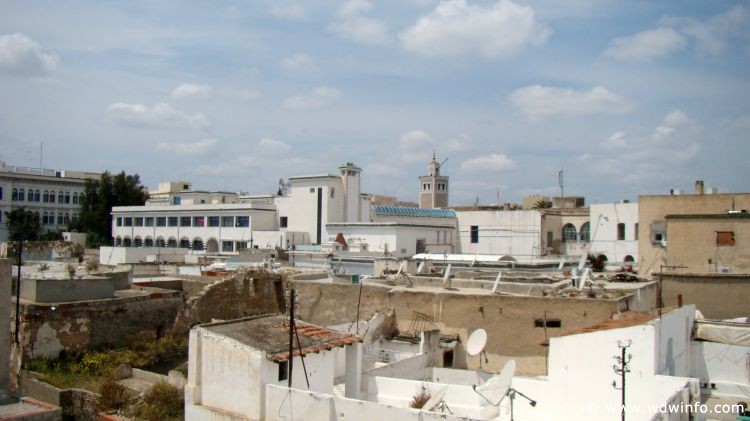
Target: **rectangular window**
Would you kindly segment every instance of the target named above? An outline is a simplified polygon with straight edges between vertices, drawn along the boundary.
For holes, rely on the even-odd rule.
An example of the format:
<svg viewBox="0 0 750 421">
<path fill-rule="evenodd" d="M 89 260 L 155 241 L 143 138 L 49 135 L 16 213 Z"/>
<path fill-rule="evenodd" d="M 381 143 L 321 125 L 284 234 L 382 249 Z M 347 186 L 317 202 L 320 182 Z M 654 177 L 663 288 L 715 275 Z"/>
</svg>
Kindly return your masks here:
<svg viewBox="0 0 750 421">
<path fill-rule="evenodd" d="M 225 252 L 233 252 L 234 250 L 233 251 L 234 242 L 230 241 L 223 241 L 222 244 L 222 251 Z"/>
<path fill-rule="evenodd" d="M 471 226 L 470 229 L 470 243 L 475 244 L 479 243 L 479 227 L 477 226 Z"/>
<path fill-rule="evenodd" d="M 208 219 L 208 226 L 211 227 L 219 227 L 220 225 L 220 217 L 218 216 L 209 216 Z"/>
<path fill-rule="evenodd" d="M 239 227 L 249 227 L 249 223 L 250 219 L 249 216 L 238 216 L 236 219 L 236 226 Z"/>
<path fill-rule="evenodd" d="M 176 205 L 180 205 L 181 203 L 181 197 L 177 196 L 173 198 L 173 204 Z"/>
<path fill-rule="evenodd" d="M 561 328 L 561 320 L 559 319 L 547 319 L 546 322 L 546 327 L 549 328 Z M 543 319 L 536 319 L 534 322 L 534 326 L 538 328 L 544 328 L 545 326 L 545 320 Z"/>
<path fill-rule="evenodd" d="M 191 226 L 192 218 L 189 216 L 184 216 L 180 217 L 180 226 L 183 227 L 189 227 Z"/>
<path fill-rule="evenodd" d="M 288 379 L 288 361 L 283 361 L 278 363 L 278 381 L 283 381 Z"/>
<path fill-rule="evenodd" d="M 223 216 L 221 220 L 222 220 L 222 227 L 234 227 L 234 216 Z"/>
<path fill-rule="evenodd" d="M 144 224 L 145 226 L 150 227 L 154 226 L 154 217 L 145 217 L 144 220 Z"/>
<path fill-rule="evenodd" d="M 159 227 L 163 227 L 167 225 L 167 218 L 165 217 L 156 217 L 156 226 Z"/>
<path fill-rule="evenodd" d="M 718 231 L 714 234 L 716 234 L 716 246 L 734 246 L 735 244 L 734 231 Z"/>
<path fill-rule="evenodd" d="M 128 227 L 133 226 L 133 218 L 131 217 L 125 217 L 124 220 L 124 226 Z"/>
<path fill-rule="evenodd" d="M 235 247 L 236 251 L 241 251 L 247 249 L 247 242 L 243 242 L 245 241 L 241 242 L 237 242 L 235 243 Z"/>
<path fill-rule="evenodd" d="M 196 227 L 203 227 L 205 224 L 205 218 L 202 216 L 195 216 L 197 217 L 193 217 L 193 226 Z"/>
<path fill-rule="evenodd" d="M 122 226 L 122 217 L 117 217 L 116 220 L 116 226 Z"/>
<path fill-rule="evenodd" d="M 280 224 L 279 222 L 280 228 L 287 228 L 288 226 L 288 217 L 284 216 L 280 217 Z"/>
<path fill-rule="evenodd" d="M 49 203 L 55 203 L 55 193 L 54 191 L 50 193 L 49 199 Z"/>
<path fill-rule="evenodd" d="M 170 216 L 169 218 L 168 216 L 168 226 L 173 227 L 177 227 L 178 225 L 178 217 L 174 216 Z"/>
<path fill-rule="evenodd" d="M 316 191 L 314 187 L 310 187 L 309 191 L 311 192 L 309 193 L 315 193 L 315 191 Z"/>
<path fill-rule="evenodd" d="M 134 226 L 139 226 L 137 227 L 143 226 L 144 222 L 144 218 L 142 217 L 135 217 L 133 221 Z"/>
<path fill-rule="evenodd" d="M 617 239 L 621 241 L 626 239 L 625 238 L 625 234 L 626 228 L 625 223 L 618 223 L 617 226 Z"/>
</svg>

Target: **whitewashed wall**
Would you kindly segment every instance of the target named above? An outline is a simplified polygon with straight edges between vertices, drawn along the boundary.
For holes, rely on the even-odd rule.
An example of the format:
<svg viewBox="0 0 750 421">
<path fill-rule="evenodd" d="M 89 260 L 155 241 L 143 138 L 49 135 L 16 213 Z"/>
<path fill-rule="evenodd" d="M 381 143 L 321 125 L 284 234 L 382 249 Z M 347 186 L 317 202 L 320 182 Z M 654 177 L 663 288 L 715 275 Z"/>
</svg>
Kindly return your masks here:
<svg viewBox="0 0 750 421">
<path fill-rule="evenodd" d="M 590 234 L 592 236 L 591 251 L 594 255 L 604 254 L 609 262 L 622 262 L 628 254 L 634 258 L 634 262 L 638 262 L 638 245 L 636 227 L 638 220 L 638 203 L 611 203 L 609 204 L 594 204 L 589 206 Z M 625 240 L 618 240 L 618 223 L 625 223 Z M 594 238 L 595 225 L 598 221 L 599 225 Z"/>
<path fill-rule="evenodd" d="M 512 211 L 490 210 L 483 210 L 479 211 L 457 211 L 459 239 L 459 248 L 458 252 L 466 254 L 484 254 L 517 256 L 522 258 L 539 257 L 542 238 L 541 213 L 537 210 L 516 210 Z M 471 243 L 471 226 L 479 226 L 479 243 Z"/>
</svg>

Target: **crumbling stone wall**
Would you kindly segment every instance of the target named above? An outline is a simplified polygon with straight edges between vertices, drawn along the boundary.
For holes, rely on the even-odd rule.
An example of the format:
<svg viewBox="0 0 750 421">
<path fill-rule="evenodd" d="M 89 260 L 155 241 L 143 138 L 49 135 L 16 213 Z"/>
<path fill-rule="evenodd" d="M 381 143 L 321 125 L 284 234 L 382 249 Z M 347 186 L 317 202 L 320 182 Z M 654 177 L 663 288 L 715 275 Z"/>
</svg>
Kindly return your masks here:
<svg viewBox="0 0 750 421">
<path fill-rule="evenodd" d="M 184 308 L 178 315 L 174 325 L 174 331 L 179 334 L 186 333 L 193 325 L 210 322 L 214 319 L 228 320 L 255 315 L 281 312 L 285 310 L 283 291 L 284 280 L 282 275 L 261 270 L 247 270 L 234 273 L 205 286 L 201 291 L 188 299 Z"/>
<path fill-rule="evenodd" d="M 26 304 L 21 306 L 23 356 L 24 360 L 37 356 L 58 357 L 61 351 L 77 353 L 100 347 L 115 347 L 125 345 L 133 336 L 144 332 L 157 333 L 168 331 L 183 303 L 181 292 L 153 288 L 145 294 L 133 291 L 134 295 L 104 300 L 49 304 Z"/>
</svg>

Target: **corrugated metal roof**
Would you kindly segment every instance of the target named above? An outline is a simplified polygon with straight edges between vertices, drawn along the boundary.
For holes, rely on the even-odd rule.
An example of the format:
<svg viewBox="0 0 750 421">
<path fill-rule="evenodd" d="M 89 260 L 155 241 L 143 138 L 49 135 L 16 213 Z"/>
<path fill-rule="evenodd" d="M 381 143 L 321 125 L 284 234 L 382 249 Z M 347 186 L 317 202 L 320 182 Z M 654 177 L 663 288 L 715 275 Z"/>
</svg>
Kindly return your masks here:
<svg viewBox="0 0 750 421">
<path fill-rule="evenodd" d="M 418 217 L 449 218 L 455 218 L 456 216 L 455 211 L 449 209 L 427 208 L 405 207 L 381 205 L 375 205 L 373 208 L 374 213 L 378 215 L 395 216 Z"/>
</svg>

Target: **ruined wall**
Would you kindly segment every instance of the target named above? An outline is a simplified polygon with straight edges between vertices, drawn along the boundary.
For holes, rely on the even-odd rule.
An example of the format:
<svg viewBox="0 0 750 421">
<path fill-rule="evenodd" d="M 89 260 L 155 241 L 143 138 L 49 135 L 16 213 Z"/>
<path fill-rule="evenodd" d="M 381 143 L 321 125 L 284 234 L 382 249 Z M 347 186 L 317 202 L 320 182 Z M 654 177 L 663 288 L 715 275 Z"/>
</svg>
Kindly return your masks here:
<svg viewBox="0 0 750 421">
<path fill-rule="evenodd" d="M 662 297 L 664 301 L 664 306 L 676 306 L 678 302 L 678 295 L 682 295 L 682 301 L 683 305 L 692 304 L 708 319 L 725 319 L 750 316 L 750 274 L 664 274 L 662 282 Z"/>
<path fill-rule="evenodd" d="M 125 296 L 106 300 L 87 301 L 51 304 L 21 304 L 22 317 L 23 359 L 37 356 L 58 357 L 60 351 L 81 352 L 99 347 L 112 346 L 123 346 L 136 334 L 143 332 L 166 332 L 174 321 L 178 311 L 184 305 L 181 292 L 152 288 L 147 291 L 140 292 L 129 290 Z"/>
<path fill-rule="evenodd" d="M 299 298 L 299 306 L 297 312 L 298 317 L 310 323 L 325 326 L 336 325 L 356 321 L 357 307 L 360 285 L 307 282 L 294 282 L 294 287 Z M 380 285 L 363 285 L 359 320 L 369 320 L 376 313 L 386 313 L 391 306 L 389 302 L 388 293 L 392 287 Z"/>
<path fill-rule="evenodd" d="M 239 271 L 231 275 L 204 286 L 202 290 L 188 299 L 184 308 L 178 315 L 173 330 L 178 333 L 185 333 L 196 324 L 210 322 L 214 319 L 228 320 L 255 315 L 280 312 L 285 310 L 283 302 L 283 279 L 280 275 L 259 270 Z"/>
</svg>

